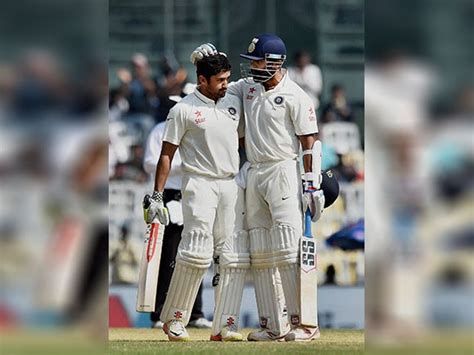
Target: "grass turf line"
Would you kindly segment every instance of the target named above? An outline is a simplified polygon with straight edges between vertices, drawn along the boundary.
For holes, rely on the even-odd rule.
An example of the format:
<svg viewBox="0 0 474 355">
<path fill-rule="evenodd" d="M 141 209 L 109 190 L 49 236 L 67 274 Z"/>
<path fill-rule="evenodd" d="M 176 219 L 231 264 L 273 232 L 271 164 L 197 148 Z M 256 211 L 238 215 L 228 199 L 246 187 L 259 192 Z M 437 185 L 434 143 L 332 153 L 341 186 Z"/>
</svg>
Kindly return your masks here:
<svg viewBox="0 0 474 355">
<path fill-rule="evenodd" d="M 133 353 L 140 354 L 175 354 L 179 353 L 188 354 L 265 354 L 269 353 L 274 354 L 360 354 L 364 354 L 364 335 L 363 330 L 322 330 L 320 339 L 310 342 L 235 342 L 231 343 L 221 342 L 209 342 L 210 330 L 206 329 L 189 329 L 191 341 L 181 343 L 169 342 L 161 329 L 130 328 L 116 328 L 109 330 L 109 354 Z M 245 337 L 253 329 L 244 329 L 240 331 Z"/>
</svg>

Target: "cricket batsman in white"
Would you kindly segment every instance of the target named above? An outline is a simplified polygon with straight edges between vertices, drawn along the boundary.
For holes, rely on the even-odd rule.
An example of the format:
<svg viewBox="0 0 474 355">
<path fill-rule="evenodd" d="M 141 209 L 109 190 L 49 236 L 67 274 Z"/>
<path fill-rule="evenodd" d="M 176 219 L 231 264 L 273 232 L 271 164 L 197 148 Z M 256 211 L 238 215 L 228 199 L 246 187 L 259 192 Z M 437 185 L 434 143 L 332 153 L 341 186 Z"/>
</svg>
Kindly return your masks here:
<svg viewBox="0 0 474 355">
<path fill-rule="evenodd" d="M 241 65 L 244 78 L 229 85 L 228 93 L 238 96 L 243 104 L 245 115 L 245 147 L 249 165 L 246 195 L 247 219 L 249 231 L 251 261 L 261 329 L 248 334 L 248 340 L 259 341 L 309 341 L 320 337 L 319 328 L 303 326 L 300 322 L 299 267 L 299 243 L 303 227 L 303 213 L 309 206 L 313 222 L 319 219 L 324 207 L 324 193 L 317 188 L 321 181 L 321 170 L 313 171 L 313 157 L 320 156 L 320 144 L 316 139 L 317 128 L 316 114 L 311 98 L 296 84 L 291 80 L 282 66 L 286 58 L 286 46 L 278 36 L 271 34 L 262 34 L 252 39 L 246 52 L 240 56 L 251 61 L 249 65 Z M 218 52 L 212 44 L 204 44 L 197 48 L 190 57 L 192 62 Z M 287 308 L 287 317 L 278 299 L 277 270 L 280 275 Z M 304 178 L 304 190 L 302 190 L 299 156 L 301 147 L 303 152 Z"/>
<path fill-rule="evenodd" d="M 160 318 L 164 324 L 163 328 L 170 341 L 186 341 L 190 338 L 185 328 L 188 323 L 195 298 L 204 275 L 214 257 L 219 259 L 219 280 L 216 290 L 216 301 L 211 339 L 215 341 L 242 341 L 242 336 L 238 331 L 238 319 L 246 272 L 250 265 L 248 235 L 244 228 L 245 211 L 244 190 L 238 186 L 234 178 L 239 170 L 239 122 L 242 129 L 243 108 L 241 100 L 233 95 L 226 95 L 231 66 L 225 55 L 216 53 L 197 62 L 198 85 L 194 93 L 187 96 L 171 109 L 167 119 L 160 158 L 158 162 L 154 190 L 149 208 L 144 210 L 145 219 L 148 224 L 157 216 L 160 222 L 166 226 L 169 222 L 168 212 L 163 203 L 163 192 L 174 154 L 179 146 L 183 166 L 182 201 L 184 228 L 178 249 L 175 268 Z"/>
</svg>

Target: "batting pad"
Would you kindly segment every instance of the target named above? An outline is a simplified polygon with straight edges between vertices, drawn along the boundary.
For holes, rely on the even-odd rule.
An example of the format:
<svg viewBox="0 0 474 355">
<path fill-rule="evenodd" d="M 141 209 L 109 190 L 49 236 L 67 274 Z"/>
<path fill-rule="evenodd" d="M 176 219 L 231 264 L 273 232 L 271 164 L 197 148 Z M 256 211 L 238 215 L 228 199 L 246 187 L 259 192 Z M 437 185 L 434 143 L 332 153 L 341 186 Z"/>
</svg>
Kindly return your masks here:
<svg viewBox="0 0 474 355">
<path fill-rule="evenodd" d="M 271 237 L 273 244 L 273 248 L 274 262 L 276 266 L 280 266 L 292 264 L 297 264 L 299 255 L 299 242 L 300 234 L 298 234 L 294 228 L 288 225 L 279 224 L 272 226 L 271 233 Z"/>
<path fill-rule="evenodd" d="M 182 238 L 177 253 L 176 260 L 192 268 L 200 268 L 207 269 L 210 265 L 212 261 L 213 249 L 213 238 L 211 234 L 201 230 L 195 230 L 182 235 Z"/>
<path fill-rule="evenodd" d="M 268 230 L 261 228 L 250 230 L 250 249 L 257 305 L 260 318 L 260 327 L 269 329 L 276 335 L 282 334 L 286 330 L 287 326 L 286 314 L 283 309 L 282 304 L 279 300 L 278 284 L 276 279 L 277 269 L 273 264 L 273 254 L 271 250 L 271 237 Z"/>
<path fill-rule="evenodd" d="M 166 299 L 159 319 L 163 322 L 167 322 L 173 319 L 179 319 L 183 321 L 184 325 L 188 324 L 192 308 L 196 298 L 198 290 L 204 276 L 206 269 L 204 268 L 189 267 L 187 264 L 183 264 L 182 261 L 178 260 L 175 267 L 170 284 Z"/>
<path fill-rule="evenodd" d="M 299 324 L 300 311 L 299 296 L 300 291 L 298 282 L 300 269 L 298 264 L 293 264 L 289 265 L 286 265 L 279 268 L 279 271 L 281 278 L 282 285 L 285 297 L 289 320 L 293 326 Z"/>
<path fill-rule="evenodd" d="M 218 286 L 215 290 L 216 296 L 216 301 L 214 314 L 212 331 L 213 335 L 218 335 L 224 326 L 228 326 L 231 331 L 238 331 L 238 315 L 240 311 L 243 290 L 245 281 L 245 277 L 247 269 L 235 268 L 227 268 L 221 268 L 221 272 Z"/>
</svg>

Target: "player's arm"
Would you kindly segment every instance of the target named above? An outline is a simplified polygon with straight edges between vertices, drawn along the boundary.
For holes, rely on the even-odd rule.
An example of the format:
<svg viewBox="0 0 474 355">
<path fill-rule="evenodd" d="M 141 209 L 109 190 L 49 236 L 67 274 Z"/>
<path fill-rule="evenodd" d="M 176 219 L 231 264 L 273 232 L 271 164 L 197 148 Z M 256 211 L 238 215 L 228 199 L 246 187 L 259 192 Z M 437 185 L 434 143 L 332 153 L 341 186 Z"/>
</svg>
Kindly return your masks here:
<svg viewBox="0 0 474 355">
<path fill-rule="evenodd" d="M 167 209 L 164 205 L 164 199 L 163 195 L 164 187 L 170 171 L 173 158 L 178 146 L 167 142 L 163 142 L 160 158 L 156 166 L 154 190 L 152 195 L 146 195 L 143 202 L 144 217 L 145 223 L 151 223 L 156 217 L 164 225 L 169 225 L 169 214 Z"/>
<path fill-rule="evenodd" d="M 186 130 L 186 115 L 184 110 L 179 103 L 173 107 L 170 111 L 167 118 L 165 130 L 163 136 L 163 144 L 159 160 L 156 167 L 154 190 L 152 196 L 146 195 L 143 202 L 144 218 L 146 223 L 151 223 L 156 217 L 164 225 L 169 224 L 169 214 L 167 209 L 164 205 L 163 193 L 165 184 L 171 169 L 172 160 L 180 142 Z"/>
<path fill-rule="evenodd" d="M 312 150 L 314 144 L 316 140 L 316 135 L 314 134 L 309 134 L 307 135 L 302 135 L 298 137 L 300 141 L 303 151 L 307 151 Z M 303 160 L 304 172 L 307 173 L 311 173 L 313 172 L 312 161 L 312 154 L 304 154 L 303 156 Z"/>
<path fill-rule="evenodd" d="M 155 180 L 154 191 L 163 192 L 165 184 L 170 172 L 173 158 L 178 146 L 167 142 L 163 142 L 163 144 L 159 160 L 156 167 L 156 175 Z"/>
</svg>

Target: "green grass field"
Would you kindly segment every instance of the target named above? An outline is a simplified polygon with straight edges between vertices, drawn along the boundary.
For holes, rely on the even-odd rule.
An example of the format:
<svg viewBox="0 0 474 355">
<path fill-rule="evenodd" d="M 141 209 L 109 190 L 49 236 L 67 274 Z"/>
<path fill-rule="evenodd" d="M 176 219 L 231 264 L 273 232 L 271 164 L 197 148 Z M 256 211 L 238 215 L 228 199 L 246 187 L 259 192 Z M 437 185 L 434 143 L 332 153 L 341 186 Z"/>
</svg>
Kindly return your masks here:
<svg viewBox="0 0 474 355">
<path fill-rule="evenodd" d="M 135 354 L 240 354 L 293 354 L 362 354 L 364 350 L 364 335 L 363 330 L 322 330 L 320 339 L 308 343 L 284 342 L 279 343 L 243 342 L 229 343 L 209 341 L 210 330 L 189 329 L 192 341 L 183 343 L 169 342 L 163 331 L 158 329 L 122 328 L 109 329 L 109 354 L 116 354 L 126 353 Z M 252 329 L 243 329 L 242 333 L 245 337 Z"/>
</svg>

